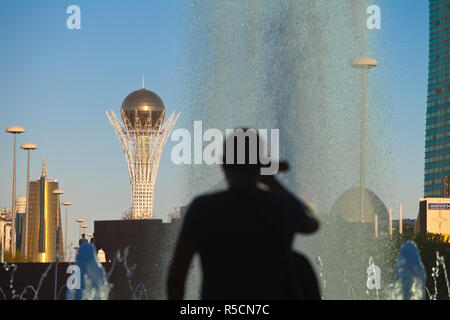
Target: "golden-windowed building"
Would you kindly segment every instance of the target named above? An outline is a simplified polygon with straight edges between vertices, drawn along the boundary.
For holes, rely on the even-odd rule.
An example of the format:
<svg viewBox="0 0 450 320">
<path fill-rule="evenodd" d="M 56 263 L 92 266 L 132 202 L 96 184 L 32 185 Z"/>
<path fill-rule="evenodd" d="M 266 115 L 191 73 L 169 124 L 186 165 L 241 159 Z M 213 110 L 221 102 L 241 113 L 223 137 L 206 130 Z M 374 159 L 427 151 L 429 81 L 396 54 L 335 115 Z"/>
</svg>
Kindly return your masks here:
<svg viewBox="0 0 450 320">
<path fill-rule="evenodd" d="M 30 181 L 29 190 L 29 204 L 27 248 L 27 260 L 31 262 L 52 262 L 56 261 L 56 249 L 58 246 L 58 255 L 63 257 L 63 246 L 61 226 L 60 207 L 57 195 L 53 194 L 53 191 L 58 189 L 59 185 L 57 181 L 48 179 L 44 160 L 41 173 L 40 180 Z"/>
</svg>

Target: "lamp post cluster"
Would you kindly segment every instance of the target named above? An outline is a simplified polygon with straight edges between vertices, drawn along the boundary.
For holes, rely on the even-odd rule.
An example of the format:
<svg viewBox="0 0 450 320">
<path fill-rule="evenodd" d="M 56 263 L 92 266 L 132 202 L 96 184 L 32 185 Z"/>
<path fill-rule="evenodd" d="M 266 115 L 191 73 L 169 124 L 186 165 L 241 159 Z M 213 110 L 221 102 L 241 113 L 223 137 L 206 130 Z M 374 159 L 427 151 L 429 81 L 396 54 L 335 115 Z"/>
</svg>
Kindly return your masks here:
<svg viewBox="0 0 450 320">
<path fill-rule="evenodd" d="M 11 254 L 13 258 L 16 256 L 16 245 L 17 241 L 16 222 L 16 166 L 17 158 L 16 154 L 17 146 L 17 135 L 20 134 L 25 133 L 25 129 L 19 126 L 11 126 L 6 129 L 7 133 L 13 134 L 14 139 L 13 162 L 12 204 L 11 207 Z M 28 222 L 29 218 L 30 194 L 29 186 L 30 180 L 30 157 L 31 151 L 35 150 L 39 147 L 32 143 L 25 143 L 20 146 L 21 149 L 27 151 L 27 168 L 26 191 L 26 201 L 24 234 L 22 244 L 20 249 L 24 258 L 27 259 L 28 243 L 28 235 L 29 227 Z M 58 205 L 57 219 L 56 256 L 56 263 L 59 259 L 64 257 L 64 261 L 68 261 L 67 248 L 68 237 L 67 233 L 68 225 L 68 207 L 72 205 L 72 202 L 64 201 L 61 204 L 66 207 L 65 218 L 64 251 L 64 256 L 61 257 L 59 252 L 60 242 L 59 235 L 62 227 L 60 224 L 61 217 L 60 206 Z M 5 259 L 5 236 L 5 224 L 2 224 L 2 229 L 0 233 L 1 237 L 1 262 L 3 263 Z M 57 198 L 57 203 L 60 203 L 60 196 L 65 192 L 59 189 L 52 192 Z"/>
</svg>

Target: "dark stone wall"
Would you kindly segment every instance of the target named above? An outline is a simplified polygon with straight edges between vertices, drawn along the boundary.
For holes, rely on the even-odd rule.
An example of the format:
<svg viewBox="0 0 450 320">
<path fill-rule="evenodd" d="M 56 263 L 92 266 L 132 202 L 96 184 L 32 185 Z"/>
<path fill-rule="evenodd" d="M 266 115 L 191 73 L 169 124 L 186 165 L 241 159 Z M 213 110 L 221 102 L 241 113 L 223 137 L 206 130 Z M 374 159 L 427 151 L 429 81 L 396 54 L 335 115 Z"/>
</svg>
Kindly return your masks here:
<svg viewBox="0 0 450 320">
<path fill-rule="evenodd" d="M 153 219 L 151 220 L 130 220 L 94 221 L 95 237 L 97 245 L 105 251 L 106 261 L 112 264 L 116 258 L 116 263 L 110 279 L 114 286 L 110 293 L 110 299 L 130 299 L 135 298 L 166 299 L 165 287 L 168 269 L 180 225 L 180 220 L 176 219 L 171 223 L 163 223 L 162 220 Z M 128 268 L 134 268 L 132 275 L 128 274 L 124 262 L 119 262 L 116 255 L 120 250 L 120 257 L 124 257 L 126 248 L 128 248 L 128 255 L 126 260 Z M 146 288 L 146 294 L 141 290 L 137 289 L 138 285 Z"/>
<path fill-rule="evenodd" d="M 108 280 L 113 286 L 110 292 L 109 299 L 120 300 L 126 300 L 135 298 L 146 299 L 166 299 L 165 287 L 169 265 L 181 223 L 180 219 L 176 219 L 171 223 L 162 223 L 162 220 L 128 220 L 106 221 L 95 221 L 94 226 L 96 241 L 99 247 L 105 251 L 107 262 L 102 264 L 107 275 L 114 266 Z M 7 299 L 18 299 L 23 290 L 30 285 L 36 290 L 42 277 L 42 282 L 37 298 L 41 300 L 54 300 L 55 268 L 53 264 L 45 277 L 43 275 L 51 263 L 15 263 L 16 269 L 13 273 L 12 263 L 7 270 L 1 265 L 0 270 L 0 300 Z M 58 299 L 64 300 L 66 295 L 65 284 L 69 275 L 66 271 L 70 263 L 58 263 Z M 114 265 L 115 254 L 119 251 L 122 259 L 128 246 L 128 254 L 125 267 L 125 261 L 116 260 Z M 28 300 L 34 298 L 34 291 L 28 288 L 22 298 Z M 10 286 L 12 278 L 12 289 Z"/>
<path fill-rule="evenodd" d="M 55 266 L 50 263 L 15 263 L 13 264 L 9 264 L 7 268 L 2 266 L 0 269 L 0 300 L 7 299 L 20 299 L 21 294 L 27 286 L 32 286 L 36 291 L 42 278 L 41 286 L 36 299 L 43 300 L 53 300 L 55 293 Z M 58 263 L 58 273 L 57 286 L 58 298 L 64 300 L 66 292 L 64 288 L 69 274 L 66 273 L 69 263 Z M 30 300 L 34 299 L 35 294 L 33 290 L 30 288 L 25 290 L 22 299 Z M 44 274 L 49 267 L 50 267 L 46 276 Z M 10 286 L 12 283 L 12 289 Z"/>
</svg>

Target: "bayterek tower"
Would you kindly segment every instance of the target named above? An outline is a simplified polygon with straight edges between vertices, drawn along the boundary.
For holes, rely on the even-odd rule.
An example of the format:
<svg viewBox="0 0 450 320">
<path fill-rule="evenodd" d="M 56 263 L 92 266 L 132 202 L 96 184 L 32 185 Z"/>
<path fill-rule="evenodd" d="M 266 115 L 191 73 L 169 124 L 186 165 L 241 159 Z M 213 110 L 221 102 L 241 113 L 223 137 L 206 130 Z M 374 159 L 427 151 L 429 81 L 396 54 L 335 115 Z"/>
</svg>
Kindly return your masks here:
<svg viewBox="0 0 450 320">
<path fill-rule="evenodd" d="M 123 148 L 127 164 L 131 187 L 132 207 L 132 219 L 153 219 L 154 187 L 162 150 L 180 114 L 175 115 L 174 111 L 164 122 L 166 112 L 164 104 L 161 98 L 155 93 L 146 89 L 144 87 L 131 93 L 124 99 L 121 108 L 121 116 L 123 124 L 118 118 L 112 110 L 106 113 L 111 124 Z"/>
</svg>

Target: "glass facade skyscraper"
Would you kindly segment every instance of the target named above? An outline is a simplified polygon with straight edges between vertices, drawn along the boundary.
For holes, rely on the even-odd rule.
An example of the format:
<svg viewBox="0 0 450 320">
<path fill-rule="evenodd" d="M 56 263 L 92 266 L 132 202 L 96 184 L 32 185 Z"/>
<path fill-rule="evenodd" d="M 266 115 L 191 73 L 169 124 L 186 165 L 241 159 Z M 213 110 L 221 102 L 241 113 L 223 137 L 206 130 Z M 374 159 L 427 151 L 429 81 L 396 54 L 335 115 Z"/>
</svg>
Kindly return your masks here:
<svg viewBox="0 0 450 320">
<path fill-rule="evenodd" d="M 429 57 L 428 80 L 428 91 L 426 121 L 425 148 L 425 164 L 424 193 L 425 197 L 443 197 L 448 195 L 445 189 L 445 180 L 448 175 L 450 178 L 450 0 L 429 0 Z"/>
</svg>

